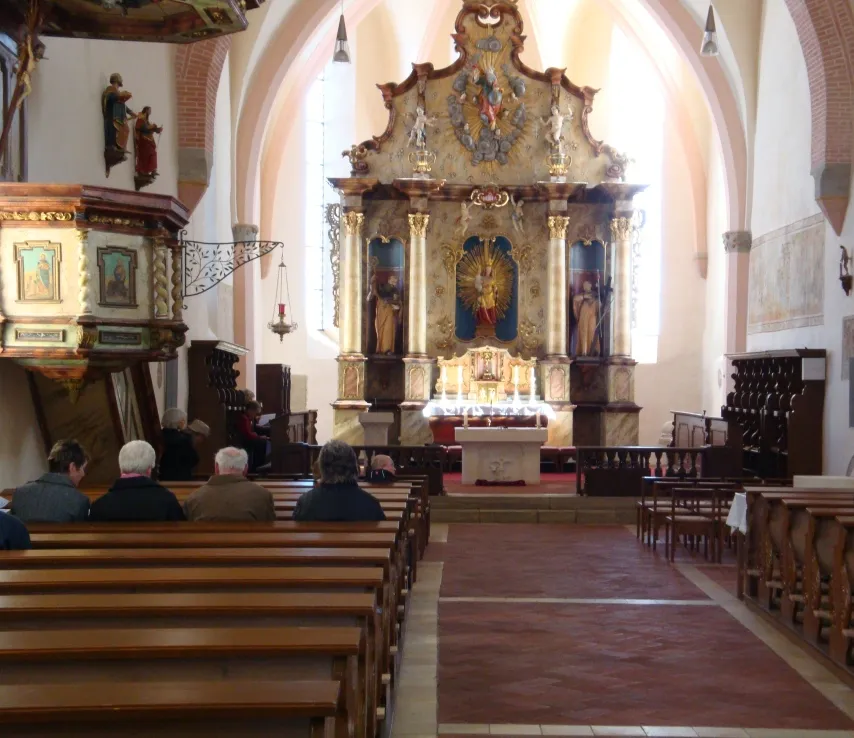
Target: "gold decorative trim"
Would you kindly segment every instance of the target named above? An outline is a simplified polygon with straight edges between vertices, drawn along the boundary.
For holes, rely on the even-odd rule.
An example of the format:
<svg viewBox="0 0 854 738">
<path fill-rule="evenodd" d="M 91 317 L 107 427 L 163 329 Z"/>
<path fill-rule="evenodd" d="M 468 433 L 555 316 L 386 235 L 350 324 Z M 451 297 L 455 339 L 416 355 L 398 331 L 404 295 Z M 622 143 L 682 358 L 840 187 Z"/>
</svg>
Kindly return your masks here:
<svg viewBox="0 0 854 738">
<path fill-rule="evenodd" d="M 333 316 L 333 327 L 339 327 L 340 311 L 340 240 L 341 218 L 341 206 L 337 202 L 326 207 L 326 220 L 329 227 L 327 234 L 330 245 L 330 250 L 329 254 L 332 276 Z"/>
<path fill-rule="evenodd" d="M 71 221 L 74 217 L 74 213 L 70 212 L 48 211 L 20 211 L 4 212 L 0 211 L 0 221 L 22 221 L 39 222 L 62 221 Z"/>
<path fill-rule="evenodd" d="M 487 209 L 501 208 L 507 205 L 510 201 L 510 196 L 507 191 L 501 190 L 494 186 L 488 186 L 482 189 L 478 187 L 472 191 L 471 200 L 474 204 Z"/>
<path fill-rule="evenodd" d="M 364 223 L 364 213 L 357 211 L 350 211 L 345 213 L 341 217 L 341 223 L 343 223 L 345 234 L 348 236 L 357 236 L 361 233 Z"/>
<path fill-rule="evenodd" d="M 566 240 L 566 234 L 570 221 L 570 217 L 566 216 L 555 216 L 553 215 L 548 217 L 548 225 L 550 237 L 552 239 Z"/>
<path fill-rule="evenodd" d="M 147 224 L 143 220 L 101 215 L 97 214 L 91 214 L 87 216 L 87 220 L 93 224 L 112 225 L 119 226 L 144 228 Z"/>
<path fill-rule="evenodd" d="M 410 213 L 408 216 L 410 228 L 410 233 L 412 238 L 426 238 L 426 233 L 429 223 L 430 215 L 426 213 Z"/>
<path fill-rule="evenodd" d="M 631 218 L 622 217 L 611 219 L 610 225 L 613 238 L 618 241 L 627 241 L 630 239 L 633 226 Z"/>
</svg>

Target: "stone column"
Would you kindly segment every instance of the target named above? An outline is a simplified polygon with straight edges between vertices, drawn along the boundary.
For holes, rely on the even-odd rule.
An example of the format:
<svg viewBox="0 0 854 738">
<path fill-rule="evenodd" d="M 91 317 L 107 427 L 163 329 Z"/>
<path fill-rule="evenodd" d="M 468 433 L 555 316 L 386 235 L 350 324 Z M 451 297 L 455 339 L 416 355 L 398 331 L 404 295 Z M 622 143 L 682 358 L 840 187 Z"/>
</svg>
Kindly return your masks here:
<svg viewBox="0 0 854 738">
<path fill-rule="evenodd" d="M 547 256 L 547 320 L 546 353 L 547 357 L 565 357 L 567 353 L 567 292 L 566 269 L 566 231 L 571 218 L 561 215 L 549 215 L 548 222 L 550 237 Z"/>
<path fill-rule="evenodd" d="M 749 256 L 752 245 L 752 235 L 750 231 L 731 231 L 723 233 L 723 242 L 726 255 L 726 274 L 727 296 L 725 306 L 725 352 L 729 354 L 746 352 L 746 345 L 748 302 L 748 286 Z M 722 405 L 732 382 L 730 368 L 727 364 L 720 400 Z"/>
<path fill-rule="evenodd" d="M 237 367 L 240 374 L 239 387 L 255 391 L 255 368 L 260 359 L 261 336 L 259 326 L 264 325 L 259 300 L 261 293 L 260 285 L 261 281 L 258 260 L 246 263 L 233 274 L 233 327 L 234 343 L 248 349 L 248 353 L 240 357 Z M 259 230 L 258 225 L 237 223 L 232 226 L 232 234 L 234 242 L 253 242 L 258 240 Z"/>
<path fill-rule="evenodd" d="M 350 210 L 341 216 L 342 238 L 340 258 L 341 270 L 339 327 L 340 333 L 340 351 L 342 355 L 361 355 L 362 335 L 362 281 L 361 236 L 364 220 L 364 214 L 356 210 Z"/>
<path fill-rule="evenodd" d="M 616 217 L 611 222 L 611 230 L 614 243 L 614 290 L 613 313 L 613 346 L 612 357 L 630 357 L 632 350 L 631 334 L 632 282 L 632 219 L 628 217 Z"/>
<path fill-rule="evenodd" d="M 427 240 L 426 233 L 430 216 L 426 213 L 417 212 L 409 214 L 410 236 L 410 245 L 408 279 L 407 289 L 409 296 L 408 323 L 408 340 L 407 353 L 409 357 L 425 357 L 427 353 L 427 285 L 426 262 Z"/>
</svg>

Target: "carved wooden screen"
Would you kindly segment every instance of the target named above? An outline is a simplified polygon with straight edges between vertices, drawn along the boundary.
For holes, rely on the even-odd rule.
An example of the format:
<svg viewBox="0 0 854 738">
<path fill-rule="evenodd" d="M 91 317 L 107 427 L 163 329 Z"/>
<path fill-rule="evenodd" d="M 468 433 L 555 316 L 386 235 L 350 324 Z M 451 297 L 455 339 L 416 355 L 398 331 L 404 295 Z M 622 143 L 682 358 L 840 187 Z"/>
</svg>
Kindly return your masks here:
<svg viewBox="0 0 854 738">
<path fill-rule="evenodd" d="M 0 181 L 26 181 L 27 177 L 26 126 L 27 105 L 25 101 L 16 115 L 15 123 L 8 140 L 7 147 L 0 171 Z M 16 44 L 10 37 L 4 34 L 0 34 L 0 93 L 2 93 L 2 109 L 0 109 L 0 131 L 5 125 L 5 117 L 13 113 L 9 110 L 9 104 L 15 88 L 16 80 L 15 70 L 16 56 Z"/>
</svg>

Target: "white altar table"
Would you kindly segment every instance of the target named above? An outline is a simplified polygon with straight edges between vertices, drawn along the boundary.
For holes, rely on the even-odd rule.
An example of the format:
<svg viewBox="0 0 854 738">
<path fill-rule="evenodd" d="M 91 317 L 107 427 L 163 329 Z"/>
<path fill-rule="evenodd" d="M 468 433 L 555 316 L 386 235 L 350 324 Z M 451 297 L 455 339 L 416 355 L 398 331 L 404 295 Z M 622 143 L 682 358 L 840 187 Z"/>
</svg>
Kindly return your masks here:
<svg viewBox="0 0 854 738">
<path fill-rule="evenodd" d="M 548 432 L 546 428 L 455 428 L 455 440 L 462 448 L 462 484 L 475 484 L 478 479 L 498 482 L 503 481 L 509 482 L 523 480 L 528 484 L 540 484 L 540 450 L 547 440 Z"/>
</svg>

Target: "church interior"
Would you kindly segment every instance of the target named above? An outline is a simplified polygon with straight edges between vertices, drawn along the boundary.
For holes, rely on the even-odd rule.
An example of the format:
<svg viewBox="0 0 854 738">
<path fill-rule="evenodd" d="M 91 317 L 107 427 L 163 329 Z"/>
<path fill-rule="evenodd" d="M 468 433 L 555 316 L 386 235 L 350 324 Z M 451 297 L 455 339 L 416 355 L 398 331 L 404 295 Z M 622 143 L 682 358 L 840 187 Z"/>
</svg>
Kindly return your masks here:
<svg viewBox="0 0 854 738">
<path fill-rule="evenodd" d="M 71 484 L 94 504 L 117 480 L 152 476 L 182 504 L 221 469 L 221 449 L 243 449 L 247 477 L 271 493 L 271 521 L 26 521 L 28 546 L 0 545 L 0 733 L 10 736 L 327 736 L 331 738 L 450 738 L 467 735 L 541 736 L 854 737 L 854 337 L 852 167 L 854 160 L 854 0 L 4 0 L 0 5 L 0 394 L 0 521 L 17 517 L 21 486 L 54 474 L 56 445 L 73 438 L 85 452 L 85 476 Z M 304 495 L 327 484 L 324 450 L 346 442 L 384 521 L 297 520 Z M 195 463 L 185 478 L 157 472 L 168 435 L 177 428 L 192 441 Z M 146 474 L 129 473 L 119 452 L 143 440 L 158 454 Z"/>
</svg>

